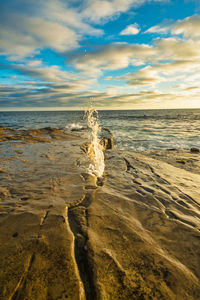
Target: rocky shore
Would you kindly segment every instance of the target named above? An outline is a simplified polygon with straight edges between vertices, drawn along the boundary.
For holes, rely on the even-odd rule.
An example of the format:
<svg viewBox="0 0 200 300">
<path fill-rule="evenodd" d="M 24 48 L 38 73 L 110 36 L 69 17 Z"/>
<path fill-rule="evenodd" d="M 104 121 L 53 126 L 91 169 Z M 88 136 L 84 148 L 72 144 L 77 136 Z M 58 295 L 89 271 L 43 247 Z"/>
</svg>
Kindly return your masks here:
<svg viewBox="0 0 200 300">
<path fill-rule="evenodd" d="M 29 300 L 48 299 L 166 299 L 200 299 L 200 152 L 173 149 L 158 151 L 138 152 L 120 151 L 109 149 L 105 151 L 105 174 L 100 183 L 94 177 L 86 173 L 90 160 L 84 151 L 86 142 L 82 136 L 77 133 L 67 133 L 61 130 L 49 128 L 19 131 L 1 128 L 0 133 L 0 291 L 0 299 L 25 299 Z M 112 141 L 104 140 L 104 147 L 112 148 Z"/>
</svg>

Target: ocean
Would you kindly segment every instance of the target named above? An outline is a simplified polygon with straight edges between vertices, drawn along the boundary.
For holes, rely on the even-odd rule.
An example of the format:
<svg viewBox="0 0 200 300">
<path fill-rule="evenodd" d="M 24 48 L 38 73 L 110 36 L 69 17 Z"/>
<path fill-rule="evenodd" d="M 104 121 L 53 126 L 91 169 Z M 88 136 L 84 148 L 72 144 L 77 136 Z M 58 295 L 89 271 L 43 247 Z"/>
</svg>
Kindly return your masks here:
<svg viewBox="0 0 200 300">
<path fill-rule="evenodd" d="M 171 148 L 182 149 L 188 149 L 192 147 L 200 148 L 200 109 L 181 109 L 177 110 L 137 110 L 99 111 L 99 122 L 101 127 L 109 129 L 112 133 L 114 138 L 115 147 L 121 150 L 138 150 L 142 151 L 146 150 L 167 149 Z M 24 111 L 22 112 L 0 112 L 0 126 L 4 126 L 8 128 L 19 129 L 41 128 L 48 127 L 61 128 L 67 131 L 75 131 L 83 133 L 87 130 L 87 122 L 84 111 Z"/>
</svg>

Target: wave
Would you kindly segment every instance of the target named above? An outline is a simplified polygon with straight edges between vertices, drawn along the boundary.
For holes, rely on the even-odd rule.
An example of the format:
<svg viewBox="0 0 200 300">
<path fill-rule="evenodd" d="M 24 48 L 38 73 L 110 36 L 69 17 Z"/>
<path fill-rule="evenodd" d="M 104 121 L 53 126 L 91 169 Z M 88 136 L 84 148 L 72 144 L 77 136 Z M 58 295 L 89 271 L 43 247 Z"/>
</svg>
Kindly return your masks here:
<svg viewBox="0 0 200 300">
<path fill-rule="evenodd" d="M 80 123 L 71 123 L 67 125 L 66 124 L 65 129 L 67 129 L 71 131 L 78 131 L 86 129 L 87 127 L 83 125 Z"/>
</svg>

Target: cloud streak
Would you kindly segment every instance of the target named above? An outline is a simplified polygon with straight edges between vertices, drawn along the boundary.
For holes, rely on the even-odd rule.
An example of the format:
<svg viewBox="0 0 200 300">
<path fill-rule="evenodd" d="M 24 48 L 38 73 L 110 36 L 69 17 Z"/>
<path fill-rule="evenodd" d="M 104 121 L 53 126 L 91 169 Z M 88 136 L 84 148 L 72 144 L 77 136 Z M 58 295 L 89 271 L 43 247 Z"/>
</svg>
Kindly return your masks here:
<svg viewBox="0 0 200 300">
<path fill-rule="evenodd" d="M 148 29 L 145 33 L 149 33 L 166 34 L 170 33 L 173 35 L 181 35 L 185 38 L 190 40 L 193 39 L 198 39 L 199 41 L 200 35 L 200 17 L 199 15 L 195 15 L 186 18 L 182 20 L 178 20 L 178 21 L 174 23 L 169 25 L 165 25 L 164 23 L 156 25 Z"/>
<path fill-rule="evenodd" d="M 195 107 L 199 100 L 200 91 L 198 89 L 194 89 L 193 95 L 188 99 L 188 91 L 164 93 L 159 91 L 153 91 L 145 90 L 138 92 L 114 94 L 105 92 L 90 91 L 80 92 L 69 92 L 57 89 L 52 89 L 53 86 L 49 85 L 48 87 L 40 89 L 26 88 L 23 86 L 13 86 L 0 85 L 0 104 L 1 108 L 14 108 L 18 107 L 35 108 L 47 108 L 52 107 L 56 108 L 77 109 L 83 109 L 92 97 L 97 109 L 118 109 L 123 106 L 123 108 L 145 108 L 151 104 L 151 108 L 168 108 L 170 102 L 174 106 L 179 104 L 181 100 L 184 107 L 188 107 L 188 104 L 192 101 Z"/>
<path fill-rule="evenodd" d="M 130 25 L 125 28 L 125 29 L 120 32 L 120 35 L 136 35 L 140 32 L 139 25 L 135 23 L 135 24 Z"/>
</svg>

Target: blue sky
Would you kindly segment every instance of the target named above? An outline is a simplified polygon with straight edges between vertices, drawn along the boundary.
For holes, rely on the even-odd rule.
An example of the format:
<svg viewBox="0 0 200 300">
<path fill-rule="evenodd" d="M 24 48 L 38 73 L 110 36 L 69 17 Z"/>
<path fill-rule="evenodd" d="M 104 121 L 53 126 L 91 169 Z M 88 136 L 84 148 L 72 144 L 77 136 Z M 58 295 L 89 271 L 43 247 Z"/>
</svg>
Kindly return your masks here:
<svg viewBox="0 0 200 300">
<path fill-rule="evenodd" d="M 40 110 L 85 109 L 92 100 L 97 109 L 133 109 L 200 108 L 200 0 L 81 0 L 12 0 L 6 1 L 0 0 L 0 110 Z"/>
</svg>

